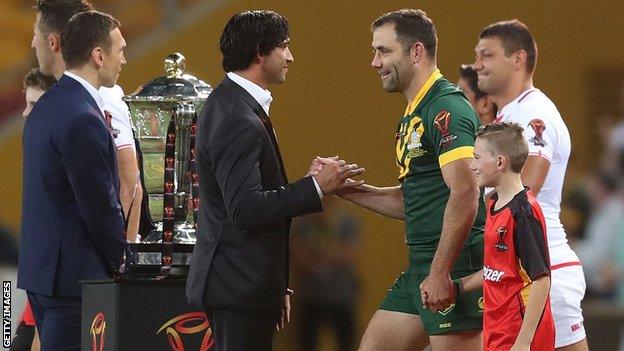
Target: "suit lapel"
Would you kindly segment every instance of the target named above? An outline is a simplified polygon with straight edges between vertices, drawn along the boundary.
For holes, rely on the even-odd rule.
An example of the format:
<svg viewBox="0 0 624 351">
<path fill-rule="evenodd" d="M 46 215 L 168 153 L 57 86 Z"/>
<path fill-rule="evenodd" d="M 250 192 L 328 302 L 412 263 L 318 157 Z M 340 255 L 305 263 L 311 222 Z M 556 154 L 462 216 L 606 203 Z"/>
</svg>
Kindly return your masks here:
<svg viewBox="0 0 624 351">
<path fill-rule="evenodd" d="M 270 139 L 277 158 L 282 176 L 285 184 L 288 183 L 287 177 L 281 154 L 277 140 L 272 124 L 269 117 L 257 101 L 242 87 L 234 82 L 226 76 L 221 85 L 237 93 L 252 109 L 258 116 L 262 122 Z"/>
</svg>

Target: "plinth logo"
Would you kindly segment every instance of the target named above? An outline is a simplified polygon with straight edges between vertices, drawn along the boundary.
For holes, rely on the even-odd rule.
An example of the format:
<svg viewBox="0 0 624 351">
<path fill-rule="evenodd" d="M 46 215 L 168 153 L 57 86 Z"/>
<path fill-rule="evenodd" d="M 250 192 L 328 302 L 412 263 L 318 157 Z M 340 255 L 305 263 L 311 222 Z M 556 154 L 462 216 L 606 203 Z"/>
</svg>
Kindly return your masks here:
<svg viewBox="0 0 624 351">
<path fill-rule="evenodd" d="M 199 350 L 200 351 L 207 351 L 211 349 L 214 344 L 214 340 L 212 337 L 212 332 L 210 328 L 209 322 L 204 312 L 190 312 L 176 317 L 168 321 L 160 327 L 156 334 L 160 334 L 164 330 L 169 344 L 173 351 L 185 351 L 182 335 L 189 335 L 198 334 L 205 331 Z"/>
<path fill-rule="evenodd" d="M 94 317 L 91 325 L 90 332 L 92 339 L 92 351 L 101 351 L 104 349 L 105 339 L 105 334 L 106 324 L 105 315 L 101 312 Z"/>
</svg>

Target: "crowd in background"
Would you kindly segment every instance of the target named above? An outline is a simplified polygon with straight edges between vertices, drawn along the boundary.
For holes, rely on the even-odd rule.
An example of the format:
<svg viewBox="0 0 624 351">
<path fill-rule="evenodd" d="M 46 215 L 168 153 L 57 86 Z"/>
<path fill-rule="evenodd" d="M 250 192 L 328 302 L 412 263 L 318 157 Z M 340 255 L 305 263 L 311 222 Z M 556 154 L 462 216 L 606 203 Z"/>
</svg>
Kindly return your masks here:
<svg viewBox="0 0 624 351">
<path fill-rule="evenodd" d="M 621 116 L 602 116 L 597 138 L 602 143 L 598 166 L 592 171 L 586 173 L 575 183 L 568 184 L 568 191 L 564 203 L 564 211 L 569 240 L 582 261 L 587 282 L 586 300 L 598 299 L 615 303 L 620 307 L 624 307 L 624 166 L 624 121 Z M 621 91 L 624 100 L 624 87 Z"/>
</svg>

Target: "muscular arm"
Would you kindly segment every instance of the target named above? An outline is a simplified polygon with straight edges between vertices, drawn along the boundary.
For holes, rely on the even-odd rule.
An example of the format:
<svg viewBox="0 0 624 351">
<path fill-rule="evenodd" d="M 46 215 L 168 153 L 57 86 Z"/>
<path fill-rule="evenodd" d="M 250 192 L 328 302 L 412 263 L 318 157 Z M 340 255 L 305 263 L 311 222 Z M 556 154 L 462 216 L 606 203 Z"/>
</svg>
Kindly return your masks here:
<svg viewBox="0 0 624 351">
<path fill-rule="evenodd" d="M 139 219 L 141 207 L 142 191 L 138 178 L 139 171 L 135 153 L 132 147 L 117 149 L 118 170 L 120 181 L 120 200 L 124 214 L 124 218 L 128 218 L 129 222 L 127 230 L 127 240 L 131 242 L 135 242 L 138 232 Z M 130 215 L 128 217 L 128 212 L 132 203 Z"/>
<path fill-rule="evenodd" d="M 549 171 L 550 163 L 546 158 L 539 156 L 529 156 L 521 172 L 521 177 L 523 184 L 530 187 L 535 195 L 535 197 L 539 193 Z"/>
<path fill-rule="evenodd" d="M 450 272 L 460 252 L 469 233 L 470 229 L 474 222 L 478 207 L 478 200 L 480 193 L 476 183 L 476 179 L 469 166 L 471 159 L 466 158 L 451 162 L 442 168 L 442 174 L 445 182 L 450 190 L 450 195 L 445 210 L 440 240 L 431 267 L 430 274 L 435 274 L 448 275 Z"/>
<path fill-rule="evenodd" d="M 377 187 L 365 184 L 349 191 L 349 193 L 339 194 L 339 196 L 359 206 L 381 215 L 391 218 L 405 221 L 403 197 L 402 191 L 400 186 L 388 187 Z"/>
</svg>

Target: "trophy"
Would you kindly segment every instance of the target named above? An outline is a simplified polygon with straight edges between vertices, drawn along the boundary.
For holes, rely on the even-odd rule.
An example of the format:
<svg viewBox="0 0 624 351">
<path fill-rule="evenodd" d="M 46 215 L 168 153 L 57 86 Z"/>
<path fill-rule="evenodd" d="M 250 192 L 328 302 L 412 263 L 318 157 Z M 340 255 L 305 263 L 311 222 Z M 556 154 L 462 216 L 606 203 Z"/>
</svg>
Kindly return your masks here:
<svg viewBox="0 0 624 351">
<path fill-rule="evenodd" d="M 139 159 L 147 205 L 142 208 L 148 212 L 148 216 L 142 216 L 149 224 L 141 223 L 139 235 L 143 238 L 140 243 L 130 244 L 130 258 L 126 257 L 126 266 L 129 275 L 156 275 L 161 278 L 171 275 L 185 276 L 188 271 L 188 262 L 196 239 L 195 232 L 197 209 L 199 204 L 198 179 L 195 169 L 195 128 L 197 117 L 212 89 L 210 85 L 189 74 L 184 74 L 185 66 L 185 57 L 179 53 L 174 53 L 167 56 L 164 62 L 166 76 L 157 78 L 147 83 L 137 92 L 122 98 L 129 105 L 131 120 L 143 156 Z"/>
</svg>

